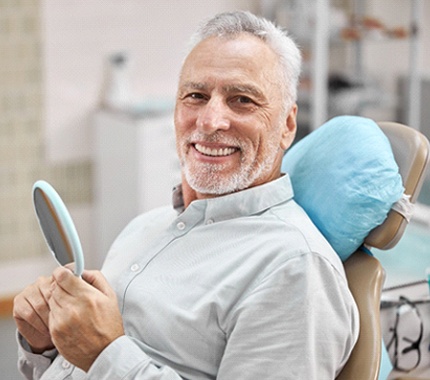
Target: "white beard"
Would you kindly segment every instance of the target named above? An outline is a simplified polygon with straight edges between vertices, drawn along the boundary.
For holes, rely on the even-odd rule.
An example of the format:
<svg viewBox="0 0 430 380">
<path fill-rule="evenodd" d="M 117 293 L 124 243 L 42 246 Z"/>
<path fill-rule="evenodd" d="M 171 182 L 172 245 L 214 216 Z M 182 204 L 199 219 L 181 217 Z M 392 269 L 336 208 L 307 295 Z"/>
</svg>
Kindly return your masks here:
<svg viewBox="0 0 430 380">
<path fill-rule="evenodd" d="M 221 195 L 230 193 L 248 188 L 262 176 L 271 171 L 280 148 L 279 142 L 272 138 L 267 142 L 263 159 L 259 162 L 256 161 L 256 157 L 247 161 L 246 156 L 246 152 L 252 151 L 252 147 L 250 143 L 235 138 L 223 137 L 216 134 L 207 137 L 193 135 L 192 139 L 196 140 L 222 143 L 231 146 L 239 147 L 241 156 L 240 164 L 232 174 L 223 173 L 228 165 L 224 164 L 198 163 L 193 161 L 189 162 L 186 157 L 185 146 L 189 146 L 188 142 L 182 146 L 181 164 L 184 172 L 185 178 L 192 189 L 202 194 Z"/>
</svg>

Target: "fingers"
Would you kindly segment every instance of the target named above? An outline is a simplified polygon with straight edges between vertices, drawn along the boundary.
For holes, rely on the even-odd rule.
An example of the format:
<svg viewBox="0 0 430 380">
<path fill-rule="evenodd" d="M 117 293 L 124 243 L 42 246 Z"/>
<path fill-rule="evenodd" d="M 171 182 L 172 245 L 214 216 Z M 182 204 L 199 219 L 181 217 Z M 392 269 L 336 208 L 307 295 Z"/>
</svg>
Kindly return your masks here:
<svg viewBox="0 0 430 380">
<path fill-rule="evenodd" d="M 21 319 L 34 323 L 39 327 L 41 323 L 47 327 L 47 323 L 49 315 L 49 310 L 48 303 L 51 296 L 51 285 L 53 281 L 51 278 L 40 277 L 36 282 L 25 289 L 25 290 L 15 297 L 14 304 L 14 316 Z M 44 330 L 43 327 L 38 330 Z"/>
<path fill-rule="evenodd" d="M 85 270 L 82 275 L 82 277 L 87 283 L 91 285 L 95 288 L 103 293 L 107 296 L 111 296 L 115 294 L 109 283 L 107 281 L 103 274 L 99 271 L 93 271 Z"/>
<path fill-rule="evenodd" d="M 82 275 L 82 279 L 74 275 L 70 270 L 63 267 L 58 267 L 53 273 L 54 282 L 52 285 L 50 303 L 51 312 L 55 308 L 64 307 L 68 304 L 74 302 L 73 297 L 82 300 L 87 299 L 96 299 L 98 291 L 105 296 L 116 299 L 116 295 L 111 287 L 101 272 L 85 270 Z"/>
<path fill-rule="evenodd" d="M 51 296 L 49 300 L 49 306 L 52 318 L 62 309 L 67 309 L 74 301 L 75 296 L 79 295 L 82 291 L 79 290 L 83 283 L 83 281 L 77 277 L 73 275 L 69 268 L 59 267 L 53 271 L 53 277 L 54 280 L 51 286 Z"/>
<path fill-rule="evenodd" d="M 90 291 L 95 289 L 110 297 L 116 294 L 115 293 L 101 272 L 93 270 L 85 270 L 82 275 L 82 279 L 76 276 L 72 273 L 70 268 L 58 267 L 53 273 L 54 282 L 63 289 L 67 293 L 73 296 L 77 296 L 84 291 Z"/>
<path fill-rule="evenodd" d="M 14 302 L 13 316 L 21 333 L 25 336 L 25 331 L 28 327 L 34 329 L 38 332 L 43 335 L 49 335 L 48 320 L 49 322 L 49 307 L 41 302 L 35 301 L 30 297 L 22 296 L 16 296 Z"/>
<path fill-rule="evenodd" d="M 37 329 L 41 332 L 44 332 L 49 335 L 48 324 L 50 310 L 48 305 L 50 296 L 50 290 L 44 289 L 39 288 L 35 291 L 39 293 L 33 297 L 33 295 L 25 297 L 25 301 L 26 300 L 29 307 L 31 307 L 33 311 L 32 315 L 36 317 L 34 321 L 36 324 L 36 328 L 40 323 L 41 328 Z"/>
<path fill-rule="evenodd" d="M 74 272 L 75 268 L 75 263 L 73 262 L 66 264 L 63 266 L 68 269 L 73 272 Z"/>
<path fill-rule="evenodd" d="M 33 284 L 24 289 L 20 294 L 15 297 L 14 302 L 13 314 L 18 330 L 24 337 L 32 347 L 37 347 L 44 348 L 52 346 L 49 329 L 49 314 L 50 316 L 49 300 L 51 297 L 50 288 L 53 280 L 50 278 L 41 277 Z"/>
<path fill-rule="evenodd" d="M 53 278 L 55 283 L 52 290 L 58 286 L 65 292 L 71 295 L 77 295 L 79 292 L 79 288 L 83 285 L 81 279 L 73 274 L 70 268 L 66 268 L 61 266 L 54 270 L 53 274 Z"/>
</svg>

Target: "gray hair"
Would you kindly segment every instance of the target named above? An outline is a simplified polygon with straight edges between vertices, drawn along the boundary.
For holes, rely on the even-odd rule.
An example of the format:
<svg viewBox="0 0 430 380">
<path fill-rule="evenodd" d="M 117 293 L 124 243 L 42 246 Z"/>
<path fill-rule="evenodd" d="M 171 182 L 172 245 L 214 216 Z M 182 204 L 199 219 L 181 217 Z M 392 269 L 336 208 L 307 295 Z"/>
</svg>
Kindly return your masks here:
<svg viewBox="0 0 430 380">
<path fill-rule="evenodd" d="M 242 33 L 248 33 L 264 41 L 278 56 L 284 78 L 283 77 L 284 88 L 288 109 L 297 101 L 297 89 L 301 68 L 301 54 L 299 48 L 287 32 L 265 18 L 258 17 L 247 11 L 236 11 L 221 13 L 203 23 L 191 39 L 189 49 L 191 50 L 200 42 L 210 37 L 218 37 L 235 38 Z"/>
</svg>

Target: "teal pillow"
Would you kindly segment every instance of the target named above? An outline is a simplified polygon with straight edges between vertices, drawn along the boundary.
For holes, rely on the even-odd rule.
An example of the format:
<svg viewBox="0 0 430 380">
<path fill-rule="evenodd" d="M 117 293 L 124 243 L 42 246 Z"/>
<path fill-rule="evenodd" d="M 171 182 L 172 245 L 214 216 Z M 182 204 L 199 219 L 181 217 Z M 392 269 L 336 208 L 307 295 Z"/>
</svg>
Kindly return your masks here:
<svg viewBox="0 0 430 380">
<path fill-rule="evenodd" d="M 367 118 L 352 116 L 340 116 L 332 119 L 305 137 L 288 150 L 283 158 L 282 171 L 290 174 L 296 202 L 301 205 L 338 254 L 342 260 L 346 260 L 353 252 L 359 248 L 370 231 L 384 221 L 393 204 L 401 198 L 404 190 L 401 177 L 388 140 L 375 122 Z"/>
</svg>

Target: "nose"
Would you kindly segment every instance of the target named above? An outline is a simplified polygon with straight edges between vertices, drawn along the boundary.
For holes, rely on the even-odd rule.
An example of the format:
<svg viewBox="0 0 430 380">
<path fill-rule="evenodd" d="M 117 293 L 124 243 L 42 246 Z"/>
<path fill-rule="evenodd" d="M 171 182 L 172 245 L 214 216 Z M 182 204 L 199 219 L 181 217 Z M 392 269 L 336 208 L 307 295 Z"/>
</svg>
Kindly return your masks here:
<svg viewBox="0 0 430 380">
<path fill-rule="evenodd" d="M 228 106 L 224 103 L 222 99 L 216 98 L 211 98 L 200 110 L 196 123 L 197 128 L 203 133 L 210 134 L 218 130 L 226 130 L 230 128 L 230 121 L 228 116 L 229 112 Z"/>
</svg>

